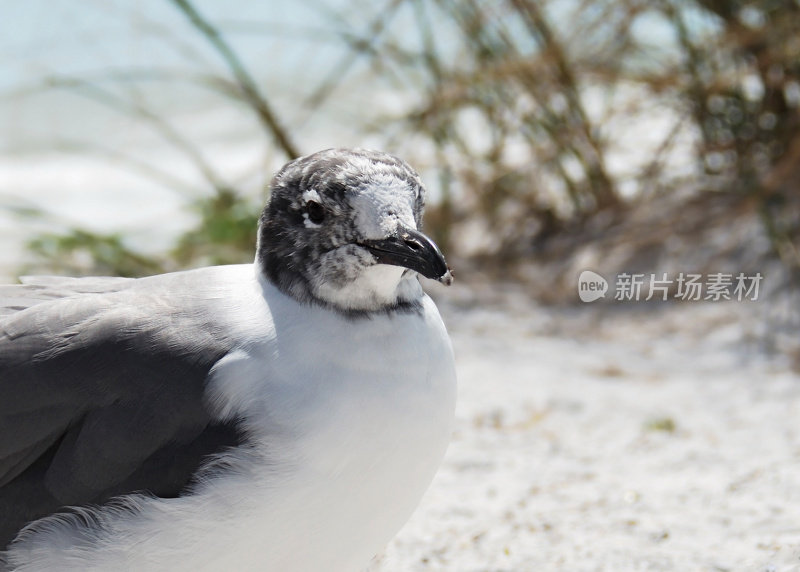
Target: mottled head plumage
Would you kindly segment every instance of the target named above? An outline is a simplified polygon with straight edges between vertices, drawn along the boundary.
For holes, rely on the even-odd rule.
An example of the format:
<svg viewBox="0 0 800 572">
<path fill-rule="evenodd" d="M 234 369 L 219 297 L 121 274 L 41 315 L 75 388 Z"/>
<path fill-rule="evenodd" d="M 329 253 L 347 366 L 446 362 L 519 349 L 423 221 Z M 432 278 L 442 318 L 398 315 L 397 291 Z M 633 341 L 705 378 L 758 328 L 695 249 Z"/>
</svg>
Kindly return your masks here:
<svg viewBox="0 0 800 572">
<path fill-rule="evenodd" d="M 266 277 L 283 292 L 302 302 L 317 303 L 347 312 L 367 312 L 416 306 L 422 294 L 415 270 L 449 284 L 450 275 L 438 248 L 420 232 L 425 200 L 425 189 L 418 174 L 404 161 L 386 153 L 360 149 L 329 149 L 289 162 L 272 179 L 270 200 L 260 219 L 257 261 Z"/>
</svg>

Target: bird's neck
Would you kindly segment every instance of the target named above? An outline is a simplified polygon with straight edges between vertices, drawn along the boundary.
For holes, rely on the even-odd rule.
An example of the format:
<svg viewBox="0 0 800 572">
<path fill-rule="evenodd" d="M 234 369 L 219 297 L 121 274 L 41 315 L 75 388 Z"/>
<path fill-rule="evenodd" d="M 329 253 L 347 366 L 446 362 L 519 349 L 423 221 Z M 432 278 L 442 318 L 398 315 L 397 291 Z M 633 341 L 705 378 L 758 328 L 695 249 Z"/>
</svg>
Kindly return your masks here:
<svg viewBox="0 0 800 572">
<path fill-rule="evenodd" d="M 287 296 L 302 304 L 310 304 L 317 305 L 350 317 L 367 317 L 380 314 L 420 312 L 424 293 L 415 273 L 396 266 L 378 265 L 369 268 L 354 280 L 342 285 L 321 281 L 315 284 L 307 280 L 299 274 L 291 273 L 271 272 L 277 265 L 264 264 L 264 259 L 256 259 L 256 266 L 260 281 L 271 285 Z"/>
</svg>

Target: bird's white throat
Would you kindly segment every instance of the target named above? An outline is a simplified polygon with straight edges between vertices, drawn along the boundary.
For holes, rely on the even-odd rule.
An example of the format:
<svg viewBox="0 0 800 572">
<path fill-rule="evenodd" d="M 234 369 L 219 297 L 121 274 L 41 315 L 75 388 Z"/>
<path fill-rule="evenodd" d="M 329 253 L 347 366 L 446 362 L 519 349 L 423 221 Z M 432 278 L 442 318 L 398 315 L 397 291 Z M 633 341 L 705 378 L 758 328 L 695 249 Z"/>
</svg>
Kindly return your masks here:
<svg viewBox="0 0 800 572">
<path fill-rule="evenodd" d="M 320 284 L 315 293 L 321 299 L 337 307 L 347 310 L 374 311 L 394 306 L 399 302 L 411 302 L 421 298 L 423 292 L 415 273 L 398 266 L 381 264 L 365 268 L 357 278 L 343 287 L 327 282 Z"/>
</svg>

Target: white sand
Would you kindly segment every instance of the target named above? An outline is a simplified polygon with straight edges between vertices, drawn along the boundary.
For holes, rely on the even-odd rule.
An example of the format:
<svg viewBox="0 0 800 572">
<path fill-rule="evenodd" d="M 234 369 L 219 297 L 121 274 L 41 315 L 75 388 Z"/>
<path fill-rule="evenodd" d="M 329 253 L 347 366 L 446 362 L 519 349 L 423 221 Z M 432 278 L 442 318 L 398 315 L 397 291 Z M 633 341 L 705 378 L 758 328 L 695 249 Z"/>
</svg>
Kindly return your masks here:
<svg viewBox="0 0 800 572">
<path fill-rule="evenodd" d="M 782 359 L 765 356 L 756 342 L 747 342 L 751 329 L 732 304 L 686 304 L 665 310 L 599 317 L 588 306 L 570 310 L 545 310 L 518 299 L 495 310 L 448 306 L 442 308 L 456 348 L 460 387 L 456 431 L 445 462 L 417 513 L 388 548 L 381 569 L 390 572 L 425 570 L 470 571 L 617 571 L 652 570 L 689 571 L 800 571 L 800 379 Z"/>
</svg>

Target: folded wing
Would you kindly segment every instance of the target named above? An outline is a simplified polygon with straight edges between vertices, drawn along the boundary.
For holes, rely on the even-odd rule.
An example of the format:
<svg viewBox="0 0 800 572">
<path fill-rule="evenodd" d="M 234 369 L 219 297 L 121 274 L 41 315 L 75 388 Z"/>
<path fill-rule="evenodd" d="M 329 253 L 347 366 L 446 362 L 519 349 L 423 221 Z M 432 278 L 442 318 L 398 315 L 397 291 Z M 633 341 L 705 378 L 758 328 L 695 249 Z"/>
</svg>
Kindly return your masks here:
<svg viewBox="0 0 800 572">
<path fill-rule="evenodd" d="M 138 491 L 170 497 L 184 490 L 205 458 L 241 441 L 234 425 L 214 423 L 202 399 L 206 378 L 211 367 L 230 350 L 230 342 L 198 304 L 175 304 L 166 288 L 143 289 L 129 288 L 133 281 L 124 279 L 35 279 L 24 285 L 1 287 L 0 320 L 0 540 L 0 549 L 8 544 L 24 524 L 65 507 L 101 503 L 114 496 Z"/>
</svg>

